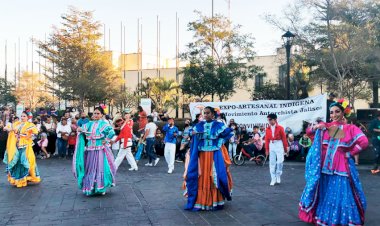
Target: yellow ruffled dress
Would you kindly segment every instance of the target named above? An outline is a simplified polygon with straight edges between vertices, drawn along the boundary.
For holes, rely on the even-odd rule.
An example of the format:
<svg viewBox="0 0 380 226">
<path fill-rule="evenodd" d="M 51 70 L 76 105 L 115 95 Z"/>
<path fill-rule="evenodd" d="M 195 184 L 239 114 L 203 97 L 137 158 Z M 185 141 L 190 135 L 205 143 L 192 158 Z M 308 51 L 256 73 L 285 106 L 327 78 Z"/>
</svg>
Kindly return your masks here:
<svg viewBox="0 0 380 226">
<path fill-rule="evenodd" d="M 3 162 L 6 164 L 6 169 L 8 177 L 8 181 L 13 185 L 17 187 L 26 187 L 28 182 L 36 183 L 40 183 L 40 177 L 35 157 L 32 146 L 33 146 L 33 141 L 32 136 L 38 134 L 38 130 L 36 126 L 32 123 L 28 122 L 15 122 L 11 127 L 8 137 L 6 151 Z"/>
</svg>

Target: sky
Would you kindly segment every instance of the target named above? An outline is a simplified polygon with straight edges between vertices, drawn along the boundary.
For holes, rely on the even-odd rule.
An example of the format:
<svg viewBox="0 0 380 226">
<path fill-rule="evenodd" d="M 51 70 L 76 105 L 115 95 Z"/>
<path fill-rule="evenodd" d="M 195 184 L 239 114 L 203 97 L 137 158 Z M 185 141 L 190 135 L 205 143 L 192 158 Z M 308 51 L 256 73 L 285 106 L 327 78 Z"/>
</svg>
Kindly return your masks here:
<svg viewBox="0 0 380 226">
<path fill-rule="evenodd" d="M 59 27 L 61 20 L 60 16 L 68 11 L 68 6 L 73 6 L 82 10 L 90 10 L 94 12 L 94 18 L 106 26 L 106 48 L 117 52 L 121 52 L 121 22 L 126 28 L 126 53 L 137 52 L 137 21 L 139 17 L 142 25 L 142 33 L 143 55 L 156 57 L 156 21 L 158 15 L 161 26 L 161 58 L 174 59 L 176 47 L 175 40 L 176 12 L 179 18 L 179 32 L 180 40 L 179 51 L 183 51 L 186 44 L 192 41 L 192 33 L 187 30 L 187 24 L 197 18 L 194 9 L 211 16 L 212 0 L 32 0 L 13 0 L 2 2 L 0 9 L 0 76 L 3 76 L 5 68 L 5 61 L 7 61 L 8 69 L 8 74 L 13 74 L 15 65 L 18 61 L 18 42 L 20 38 L 20 58 L 21 70 L 25 70 L 27 65 L 31 71 L 32 57 L 32 45 L 30 41 L 32 37 L 43 41 L 46 33 L 48 37 L 54 25 Z M 241 32 L 246 33 L 251 33 L 255 39 L 255 50 L 258 55 L 270 55 L 275 53 L 276 48 L 282 45 L 281 36 L 283 32 L 264 21 L 263 16 L 267 13 L 281 15 L 282 10 L 290 3 L 296 0 L 230 0 L 230 11 L 228 5 L 228 0 L 214 0 L 214 13 L 222 14 L 226 16 L 230 15 L 233 24 L 242 24 Z M 35 51 L 37 47 L 34 47 L 33 61 L 35 72 L 37 69 L 38 55 Z M 7 42 L 7 56 L 5 60 L 5 46 Z M 17 49 L 15 58 L 15 44 Z"/>
</svg>

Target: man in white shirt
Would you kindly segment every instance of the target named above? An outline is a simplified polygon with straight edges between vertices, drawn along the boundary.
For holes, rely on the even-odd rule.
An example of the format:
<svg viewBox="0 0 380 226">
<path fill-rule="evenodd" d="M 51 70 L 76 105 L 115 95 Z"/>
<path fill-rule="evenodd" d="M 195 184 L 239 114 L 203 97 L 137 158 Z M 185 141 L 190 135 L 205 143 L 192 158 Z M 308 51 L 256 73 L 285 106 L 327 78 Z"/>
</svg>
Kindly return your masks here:
<svg viewBox="0 0 380 226">
<path fill-rule="evenodd" d="M 62 116 L 61 123 L 58 124 L 56 131 L 57 135 L 57 139 L 58 153 L 60 158 L 64 158 L 66 155 L 67 151 L 67 147 L 68 137 L 71 132 L 71 127 L 68 123 L 66 118 Z"/>
<path fill-rule="evenodd" d="M 71 125 L 71 119 L 70 112 L 65 112 L 64 116 L 67 120 L 67 124 L 70 125 Z"/>
<path fill-rule="evenodd" d="M 47 130 L 48 140 L 48 144 L 47 151 L 52 155 L 54 154 L 56 146 L 56 138 L 57 140 L 56 131 L 56 127 L 57 127 L 55 123 L 53 122 L 52 117 L 53 116 L 48 115 L 45 122 L 43 122 L 43 124 Z"/>
<path fill-rule="evenodd" d="M 149 160 L 147 164 L 144 165 L 147 166 L 156 166 L 160 159 L 157 157 L 153 149 L 155 141 L 155 137 L 157 128 L 157 126 L 153 121 L 153 117 L 151 116 L 149 116 L 147 117 L 148 121 L 147 125 L 145 127 L 145 131 L 144 135 L 142 139 L 145 140 L 146 140 L 146 144 L 145 149 L 148 156 Z M 154 160 L 154 165 L 153 163 Z"/>
<path fill-rule="evenodd" d="M 158 112 L 154 109 L 151 114 L 151 115 L 153 118 L 153 122 L 157 122 L 159 120 L 159 116 Z"/>
</svg>

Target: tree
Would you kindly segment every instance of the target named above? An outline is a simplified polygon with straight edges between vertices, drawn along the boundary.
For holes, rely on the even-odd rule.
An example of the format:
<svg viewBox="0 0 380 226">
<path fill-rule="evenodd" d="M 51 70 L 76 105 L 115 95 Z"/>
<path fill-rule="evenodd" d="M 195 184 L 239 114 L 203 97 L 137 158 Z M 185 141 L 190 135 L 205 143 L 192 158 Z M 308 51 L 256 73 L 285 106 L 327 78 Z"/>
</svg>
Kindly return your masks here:
<svg viewBox="0 0 380 226">
<path fill-rule="evenodd" d="M 374 21 L 378 21 L 378 17 L 374 18 L 373 8 L 379 8 L 379 4 L 377 1 L 351 0 L 301 0 L 296 3 L 285 12 L 282 21 L 286 21 L 286 25 L 273 16 L 267 16 L 267 21 L 281 29 L 285 30 L 289 28 L 297 33 L 297 37 L 294 44 L 299 47 L 300 57 L 298 60 L 305 61 L 307 66 L 312 69 L 309 74 L 310 76 L 310 81 L 320 81 L 322 77 L 328 89 L 337 93 L 339 97 L 348 97 L 353 105 L 355 100 L 365 98 L 368 93 L 368 81 L 373 78 L 374 73 L 372 64 L 374 53 L 379 50 L 374 44 L 378 38 L 379 30 L 372 29 L 376 27 Z M 311 20 L 305 19 L 311 15 Z"/>
<path fill-rule="evenodd" d="M 48 103 L 52 102 L 53 98 L 50 93 L 46 92 L 44 89 L 44 82 L 39 79 L 40 75 L 36 74 L 32 74 L 27 72 L 23 72 L 20 78 L 19 83 L 15 91 L 15 95 L 18 101 L 24 103 L 24 106 L 32 109 L 36 109 L 38 107 L 45 107 Z"/>
<path fill-rule="evenodd" d="M 128 89 L 124 92 L 122 91 L 115 93 L 111 100 L 111 105 L 117 106 L 116 107 L 117 109 L 122 110 L 123 110 L 122 107 L 129 108 L 133 108 L 137 106 L 139 101 L 138 96 L 133 92 L 132 92 Z"/>
<path fill-rule="evenodd" d="M 9 103 L 16 103 L 16 98 L 12 92 L 12 91 L 11 87 L 14 86 L 13 84 L 7 81 L 7 83 L 4 78 L 0 78 L 0 105 L 6 105 Z"/>
<path fill-rule="evenodd" d="M 195 96 L 199 96 L 202 99 L 210 95 L 213 102 L 215 96 L 218 96 L 219 100 L 223 101 L 232 95 L 236 89 L 244 87 L 244 82 L 249 78 L 260 72 L 261 68 L 248 63 L 253 61 L 255 54 L 253 47 L 253 39 L 250 34 L 242 34 L 240 31 L 240 26 L 233 26 L 227 18 L 221 15 L 217 15 L 211 18 L 203 15 L 199 12 L 195 12 L 200 16 L 198 20 L 189 23 L 188 30 L 194 33 L 194 41 L 187 45 L 187 50 L 181 54 L 181 58 L 189 62 L 182 72 L 184 74 L 182 88 L 184 93 Z"/>
<path fill-rule="evenodd" d="M 69 6 L 69 13 L 61 15 L 62 21 L 60 28 L 55 27 L 53 32 L 46 43 L 42 41 L 38 42 L 41 49 L 40 54 L 49 60 L 53 66 L 49 67 L 50 78 L 57 85 L 48 87 L 53 90 L 62 98 L 79 99 L 79 107 L 83 109 L 85 101 L 92 102 L 99 102 L 112 99 L 112 95 L 118 91 L 122 82 L 121 77 L 116 72 L 113 67 L 111 57 L 108 53 L 103 51 L 101 47 L 98 43 L 102 35 L 99 31 L 101 24 L 93 19 L 93 14 L 89 11 L 81 11 Z"/>
<path fill-rule="evenodd" d="M 152 103 L 156 109 L 165 110 L 169 109 L 169 107 L 176 107 L 177 105 L 176 96 L 177 98 L 177 90 L 179 89 L 179 85 L 172 79 L 168 80 L 162 77 L 158 78 L 149 78 L 149 77 L 144 79 L 139 90 L 138 91 L 142 92 L 144 97 L 150 98 L 152 101 Z"/>
<path fill-rule="evenodd" d="M 270 82 L 266 82 L 263 86 L 257 87 L 255 89 L 251 96 L 252 100 L 282 100 L 286 99 L 286 96 L 284 94 L 286 93 L 286 89 L 284 87 L 280 86 L 277 84 L 272 83 L 269 81 Z"/>
</svg>

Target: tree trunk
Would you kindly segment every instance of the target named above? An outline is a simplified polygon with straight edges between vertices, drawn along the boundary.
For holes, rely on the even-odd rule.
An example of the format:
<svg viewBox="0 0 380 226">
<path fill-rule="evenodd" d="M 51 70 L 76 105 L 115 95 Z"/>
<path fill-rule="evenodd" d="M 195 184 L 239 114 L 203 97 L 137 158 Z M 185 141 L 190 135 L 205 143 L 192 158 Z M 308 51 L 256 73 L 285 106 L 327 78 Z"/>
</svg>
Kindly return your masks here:
<svg viewBox="0 0 380 226">
<path fill-rule="evenodd" d="M 374 80 L 372 83 L 373 99 L 373 106 L 371 107 L 375 108 L 380 107 L 379 104 L 378 96 L 379 94 L 378 90 L 379 88 L 379 84 L 378 80 Z"/>
<path fill-rule="evenodd" d="M 81 112 L 84 111 L 84 95 L 82 95 L 80 96 L 80 100 L 79 107 Z"/>
</svg>

